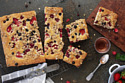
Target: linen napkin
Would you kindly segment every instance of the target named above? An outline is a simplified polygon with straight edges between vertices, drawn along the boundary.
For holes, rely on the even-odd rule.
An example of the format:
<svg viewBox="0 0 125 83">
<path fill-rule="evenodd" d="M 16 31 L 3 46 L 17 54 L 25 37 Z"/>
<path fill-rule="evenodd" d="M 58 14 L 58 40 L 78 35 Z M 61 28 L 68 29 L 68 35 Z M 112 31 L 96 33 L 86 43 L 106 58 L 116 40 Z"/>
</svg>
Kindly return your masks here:
<svg viewBox="0 0 125 83">
<path fill-rule="evenodd" d="M 42 63 L 44 64 L 38 64 L 37 66 L 26 69 L 18 71 L 8 74 L 1 76 L 2 80 L 2 82 L 6 80 L 7 80 L 18 77 L 25 75 L 32 71 L 39 69 L 44 69 L 42 68 L 47 67 L 47 63 Z M 45 83 L 46 79 L 46 74 L 43 74 L 43 75 L 32 78 L 28 78 L 17 82 L 15 83 Z M 50 83 L 52 83 L 51 81 Z M 48 83 L 49 83 L 49 82 L 48 81 Z M 54 83 L 54 82 L 53 81 L 53 83 Z"/>
</svg>

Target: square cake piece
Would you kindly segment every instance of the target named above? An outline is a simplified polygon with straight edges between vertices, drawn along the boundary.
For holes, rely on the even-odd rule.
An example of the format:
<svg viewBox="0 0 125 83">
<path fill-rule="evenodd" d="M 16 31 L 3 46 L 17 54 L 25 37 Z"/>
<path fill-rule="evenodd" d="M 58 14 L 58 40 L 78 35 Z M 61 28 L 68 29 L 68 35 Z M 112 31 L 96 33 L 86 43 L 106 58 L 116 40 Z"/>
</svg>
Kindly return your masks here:
<svg viewBox="0 0 125 83">
<path fill-rule="evenodd" d="M 33 64 L 38 63 L 45 62 L 45 57 L 43 51 L 42 44 L 39 31 L 38 32 L 38 28 L 39 28 L 37 24 L 36 13 L 35 11 L 28 11 L 30 12 L 17 13 L 0 17 L 0 23 L 1 35 L 3 47 L 6 60 L 6 63 L 8 67 L 11 66 L 17 66 Z"/>
<path fill-rule="evenodd" d="M 89 36 L 87 25 L 85 21 L 85 19 L 81 19 L 77 20 L 74 22 L 65 26 L 67 27 L 65 28 L 67 31 L 70 43 L 71 42 L 72 43 L 76 42 L 87 39 Z"/>
<path fill-rule="evenodd" d="M 64 61 L 68 63 L 76 66 L 77 67 L 79 67 L 82 63 L 85 58 L 86 58 L 87 54 L 86 52 L 77 48 L 73 47 L 71 46 L 72 45 L 68 46 L 68 48 L 63 60 Z"/>
<path fill-rule="evenodd" d="M 109 29 L 114 29 L 115 27 L 115 23 L 116 25 L 118 15 L 115 13 L 114 12 L 102 7 L 100 7 L 97 13 L 96 17 L 94 21 L 94 25 L 102 26 L 103 27 Z"/>
<path fill-rule="evenodd" d="M 55 60 L 59 59 L 63 59 L 63 53 L 62 51 L 64 44 L 62 40 L 62 36 L 63 22 L 63 8 L 59 7 L 45 7 L 44 14 L 45 12 L 45 40 L 44 44 L 45 56 L 46 59 Z"/>
</svg>

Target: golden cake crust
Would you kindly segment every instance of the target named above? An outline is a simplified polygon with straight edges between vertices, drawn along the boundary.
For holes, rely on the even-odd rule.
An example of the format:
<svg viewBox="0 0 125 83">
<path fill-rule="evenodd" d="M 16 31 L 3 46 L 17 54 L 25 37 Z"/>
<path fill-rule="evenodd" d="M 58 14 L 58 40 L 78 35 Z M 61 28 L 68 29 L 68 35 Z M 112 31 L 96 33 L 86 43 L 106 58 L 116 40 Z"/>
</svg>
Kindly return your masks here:
<svg viewBox="0 0 125 83">
<path fill-rule="evenodd" d="M 45 62 L 45 59 L 42 47 L 42 44 L 40 40 L 40 42 L 36 41 L 36 43 L 32 45 L 31 44 L 31 42 L 33 42 L 33 40 L 37 40 L 37 37 L 35 36 L 39 36 L 40 38 L 40 34 L 38 30 L 39 26 L 38 28 L 37 21 L 35 21 L 37 20 L 33 21 L 32 26 L 30 23 L 32 18 L 34 17 L 36 19 L 36 12 L 34 11 L 30 11 L 28 12 L 17 13 L 9 15 L 8 15 L 1 17 L 0 18 L 0 23 L 1 35 L 3 47 L 6 60 L 6 63 L 8 67 L 11 66 L 19 66 L 33 64 L 38 63 Z M 31 36 L 34 38 L 30 40 L 28 40 L 24 37 L 27 35 L 28 39 L 30 36 L 30 32 L 33 32 L 31 31 L 35 31 L 34 36 Z M 31 48 L 33 45 L 39 47 L 37 48 L 41 48 L 42 49 L 38 52 L 33 48 Z M 25 47 L 23 46 L 27 44 L 28 42 L 30 45 L 27 45 L 31 47 L 27 48 L 29 47 Z M 25 29 L 28 29 L 28 32 L 25 31 Z M 30 19 L 30 21 L 27 21 L 27 19 Z M 16 21 L 13 20 L 15 19 Z M 29 50 L 30 48 L 30 52 Z M 26 22 L 23 22 L 24 21 Z M 25 24 L 27 25 L 24 25 Z M 9 28 L 10 27 L 12 28 Z"/>
</svg>

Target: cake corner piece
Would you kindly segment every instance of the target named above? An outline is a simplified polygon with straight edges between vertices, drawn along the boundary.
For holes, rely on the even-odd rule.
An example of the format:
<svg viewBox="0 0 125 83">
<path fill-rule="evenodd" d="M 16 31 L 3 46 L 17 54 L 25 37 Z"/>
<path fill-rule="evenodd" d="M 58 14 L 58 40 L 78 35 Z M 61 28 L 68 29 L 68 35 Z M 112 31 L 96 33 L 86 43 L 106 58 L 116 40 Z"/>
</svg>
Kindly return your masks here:
<svg viewBox="0 0 125 83">
<path fill-rule="evenodd" d="M 45 57 L 43 51 L 42 45 L 40 37 L 40 32 L 39 34 L 38 28 L 39 28 L 37 24 L 36 13 L 35 11 L 27 11 L 29 12 L 16 13 L 8 15 L 6 15 L 2 17 L 0 17 L 0 24 L 1 32 L 1 36 L 3 47 L 7 67 L 14 66 L 20 66 L 33 64 L 45 62 Z"/>
<path fill-rule="evenodd" d="M 103 7 L 99 7 L 98 12 L 97 13 L 93 24 L 99 26 L 101 26 L 108 29 L 114 29 L 117 21 L 118 15 L 112 11 L 110 11 L 110 10 Z"/>
</svg>

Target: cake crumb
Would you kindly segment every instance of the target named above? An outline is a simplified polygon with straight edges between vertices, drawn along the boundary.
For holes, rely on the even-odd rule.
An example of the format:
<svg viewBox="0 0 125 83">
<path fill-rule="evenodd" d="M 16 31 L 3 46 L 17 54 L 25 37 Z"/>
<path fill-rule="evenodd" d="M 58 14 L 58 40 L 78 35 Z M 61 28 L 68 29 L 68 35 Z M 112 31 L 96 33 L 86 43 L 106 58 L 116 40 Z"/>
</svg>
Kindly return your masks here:
<svg viewBox="0 0 125 83">
<path fill-rule="evenodd" d="M 28 5 L 25 1 L 25 8 L 28 8 Z"/>
<path fill-rule="evenodd" d="M 80 48 L 80 45 L 77 46 Z"/>
<path fill-rule="evenodd" d="M 94 9 L 90 9 L 88 10 L 92 10 Z"/>
<path fill-rule="evenodd" d="M 73 79 L 73 83 L 76 83 L 78 81 L 74 80 Z"/>
<path fill-rule="evenodd" d="M 40 8 L 37 9 L 40 10 Z"/>
<path fill-rule="evenodd" d="M 63 78 L 60 79 L 63 80 Z"/>
<path fill-rule="evenodd" d="M 72 17 L 69 18 L 72 19 Z"/>
<path fill-rule="evenodd" d="M 86 14 L 83 14 L 83 16 L 86 16 Z"/>
</svg>

